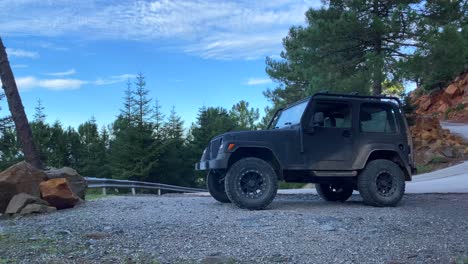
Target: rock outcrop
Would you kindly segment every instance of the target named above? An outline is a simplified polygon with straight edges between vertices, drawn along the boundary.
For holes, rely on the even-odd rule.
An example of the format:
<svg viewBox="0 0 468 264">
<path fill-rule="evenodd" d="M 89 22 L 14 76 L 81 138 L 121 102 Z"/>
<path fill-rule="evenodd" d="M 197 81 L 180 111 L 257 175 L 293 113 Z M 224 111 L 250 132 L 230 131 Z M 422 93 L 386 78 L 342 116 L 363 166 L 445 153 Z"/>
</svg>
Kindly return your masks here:
<svg viewBox="0 0 468 264">
<path fill-rule="evenodd" d="M 47 174 L 47 179 L 65 178 L 67 179 L 72 191 L 79 197 L 82 199 L 85 199 L 85 195 L 87 186 L 87 183 L 84 177 L 83 177 L 75 170 L 71 168 L 67 167 L 62 167 L 64 168 L 56 169 L 52 169 L 44 172 Z"/>
<path fill-rule="evenodd" d="M 36 168 L 26 162 L 20 162 L 10 167 L 6 170 L 0 173 L 0 213 L 3 213 L 7 207 L 10 201 L 16 194 L 23 193 L 29 194 L 36 197 L 40 197 L 40 191 L 39 187 L 40 183 L 44 181 L 46 177 L 45 173 L 43 171 Z"/>
<path fill-rule="evenodd" d="M 42 198 L 50 204 L 58 209 L 62 209 L 71 208 L 75 206 L 80 200 L 78 196 L 72 191 L 67 179 L 65 178 L 57 178 L 55 179 L 51 179 L 43 182 L 39 185 L 42 196 Z"/>
<path fill-rule="evenodd" d="M 461 121 L 468 122 L 468 71 L 458 77 L 444 89 L 431 92 L 430 94 L 420 95 L 422 91 L 417 89 L 411 93 L 412 102 L 417 106 L 416 115 L 433 116 L 443 120 Z"/>
</svg>

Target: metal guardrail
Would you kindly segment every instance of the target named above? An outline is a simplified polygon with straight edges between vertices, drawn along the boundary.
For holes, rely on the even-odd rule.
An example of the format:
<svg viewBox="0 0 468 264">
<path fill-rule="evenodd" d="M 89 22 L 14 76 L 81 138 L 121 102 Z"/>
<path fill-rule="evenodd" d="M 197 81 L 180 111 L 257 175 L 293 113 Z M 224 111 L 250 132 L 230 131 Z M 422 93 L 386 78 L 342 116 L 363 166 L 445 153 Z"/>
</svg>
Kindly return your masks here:
<svg viewBox="0 0 468 264">
<path fill-rule="evenodd" d="M 85 178 L 88 184 L 88 188 L 102 188 L 103 195 L 107 195 L 106 188 L 127 188 L 131 189 L 132 195 L 136 195 L 136 189 L 146 189 L 157 190 L 158 195 L 161 195 L 161 190 L 188 193 L 205 192 L 205 189 L 201 189 L 188 187 L 184 187 L 172 185 L 157 183 L 136 181 L 126 180 L 120 180 L 104 178 L 86 177 Z"/>
</svg>

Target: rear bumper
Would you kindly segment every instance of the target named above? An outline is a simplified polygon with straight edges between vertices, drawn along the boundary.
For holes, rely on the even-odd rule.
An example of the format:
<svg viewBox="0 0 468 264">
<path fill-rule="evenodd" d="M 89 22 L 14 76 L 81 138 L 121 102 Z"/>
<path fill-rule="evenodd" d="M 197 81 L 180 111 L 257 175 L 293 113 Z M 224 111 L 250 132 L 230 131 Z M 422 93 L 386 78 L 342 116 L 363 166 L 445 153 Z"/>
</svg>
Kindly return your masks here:
<svg viewBox="0 0 468 264">
<path fill-rule="evenodd" d="M 195 164 L 195 170 L 200 171 L 215 169 L 226 169 L 228 166 L 229 155 L 227 154 L 223 154 L 225 155 L 218 155 L 218 158 L 213 160 L 205 160 Z"/>
</svg>

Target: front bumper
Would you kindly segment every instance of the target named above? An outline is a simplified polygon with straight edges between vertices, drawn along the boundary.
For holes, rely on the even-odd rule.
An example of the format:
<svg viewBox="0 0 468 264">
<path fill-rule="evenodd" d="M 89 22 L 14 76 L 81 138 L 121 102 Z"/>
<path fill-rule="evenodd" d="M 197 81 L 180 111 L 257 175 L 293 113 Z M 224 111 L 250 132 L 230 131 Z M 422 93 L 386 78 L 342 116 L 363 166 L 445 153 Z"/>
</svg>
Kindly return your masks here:
<svg viewBox="0 0 468 264">
<path fill-rule="evenodd" d="M 201 162 L 195 164 L 195 170 L 200 171 L 215 169 L 225 169 L 228 167 L 228 163 L 230 154 L 226 153 L 225 154 L 217 155 L 219 156 L 215 159 L 211 160 L 207 160 L 199 161 Z"/>
</svg>

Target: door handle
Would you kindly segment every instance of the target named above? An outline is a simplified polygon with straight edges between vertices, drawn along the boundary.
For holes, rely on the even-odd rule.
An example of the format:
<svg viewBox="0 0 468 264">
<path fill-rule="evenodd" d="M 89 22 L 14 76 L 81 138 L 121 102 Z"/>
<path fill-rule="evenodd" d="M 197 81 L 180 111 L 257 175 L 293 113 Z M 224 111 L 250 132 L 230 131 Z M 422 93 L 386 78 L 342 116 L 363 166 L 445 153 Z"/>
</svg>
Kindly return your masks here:
<svg viewBox="0 0 468 264">
<path fill-rule="evenodd" d="M 351 132 L 348 130 L 344 130 L 342 134 L 342 136 L 350 138 L 348 137 L 351 137 Z"/>
</svg>

